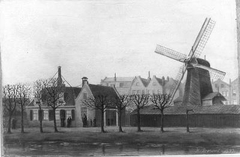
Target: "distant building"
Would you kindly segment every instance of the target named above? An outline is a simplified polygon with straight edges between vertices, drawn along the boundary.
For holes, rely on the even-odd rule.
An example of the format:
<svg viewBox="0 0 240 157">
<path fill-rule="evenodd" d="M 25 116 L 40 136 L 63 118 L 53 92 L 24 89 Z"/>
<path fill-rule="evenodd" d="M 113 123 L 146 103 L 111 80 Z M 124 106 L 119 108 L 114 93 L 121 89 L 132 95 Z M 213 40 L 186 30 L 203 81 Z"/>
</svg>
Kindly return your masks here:
<svg viewBox="0 0 240 157">
<path fill-rule="evenodd" d="M 238 99 L 239 94 L 238 89 L 238 79 L 233 80 L 235 81 L 232 81 L 232 83 L 230 79 L 229 84 L 219 79 L 213 82 L 212 83 L 213 90 L 214 92 L 218 92 L 222 94 L 226 99 L 226 101 L 224 101 L 224 104 L 227 105 L 237 105 L 239 104 Z"/>
<path fill-rule="evenodd" d="M 111 86 L 111 87 L 115 86 L 116 89 L 120 95 L 125 95 L 129 93 L 129 90 L 132 82 L 134 78 L 135 77 L 117 77 L 115 73 L 114 77 L 105 77 L 103 80 L 102 79 L 100 84 L 103 86 Z"/>
<path fill-rule="evenodd" d="M 231 82 L 231 100 L 232 104 L 235 104 L 240 105 L 240 102 L 238 102 L 239 100 L 239 96 L 240 92 L 237 90 L 239 89 L 238 86 L 238 79 L 235 79 L 235 80 Z"/>
<path fill-rule="evenodd" d="M 151 91 L 147 90 L 147 87 L 150 82 L 151 79 L 150 78 L 146 79 L 141 77 L 142 76 L 136 76 L 133 80 L 128 93 L 129 95 L 134 94 L 150 94 L 149 92 Z"/>
<path fill-rule="evenodd" d="M 176 85 L 176 80 L 173 79 L 168 77 L 165 80 L 165 77 L 159 78 L 157 76 L 153 75 L 152 79 L 150 76 L 150 72 L 148 72 L 148 78 L 142 78 L 141 76 L 129 77 L 116 77 L 116 73 L 114 77 L 106 77 L 102 80 L 101 81 L 101 85 L 106 86 L 115 86 L 119 94 L 129 94 L 127 95 L 136 94 L 165 94 L 170 93 L 170 91 L 174 86 L 175 83 Z M 183 96 L 183 92 L 184 86 L 181 82 L 180 86 L 175 95 L 174 98 L 175 99 Z"/>
</svg>

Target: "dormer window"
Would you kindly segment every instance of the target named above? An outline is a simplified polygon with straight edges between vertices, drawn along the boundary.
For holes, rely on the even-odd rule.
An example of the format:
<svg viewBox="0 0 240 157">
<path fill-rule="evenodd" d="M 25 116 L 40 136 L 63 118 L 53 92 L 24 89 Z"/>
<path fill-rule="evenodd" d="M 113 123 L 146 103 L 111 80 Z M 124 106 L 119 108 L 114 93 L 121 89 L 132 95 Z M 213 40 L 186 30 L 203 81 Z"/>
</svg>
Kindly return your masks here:
<svg viewBox="0 0 240 157">
<path fill-rule="evenodd" d="M 87 93 L 83 93 L 83 99 L 87 99 Z"/>
</svg>

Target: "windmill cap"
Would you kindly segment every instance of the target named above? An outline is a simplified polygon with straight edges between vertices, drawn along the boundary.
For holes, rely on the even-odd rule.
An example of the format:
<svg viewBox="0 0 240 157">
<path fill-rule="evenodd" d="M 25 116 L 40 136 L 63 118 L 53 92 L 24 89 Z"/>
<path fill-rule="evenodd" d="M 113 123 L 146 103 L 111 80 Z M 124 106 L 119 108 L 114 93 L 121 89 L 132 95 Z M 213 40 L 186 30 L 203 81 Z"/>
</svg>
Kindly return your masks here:
<svg viewBox="0 0 240 157">
<path fill-rule="evenodd" d="M 197 60 L 198 64 L 203 65 L 209 67 L 210 67 L 210 63 L 206 60 L 199 58 L 197 58 Z"/>
</svg>

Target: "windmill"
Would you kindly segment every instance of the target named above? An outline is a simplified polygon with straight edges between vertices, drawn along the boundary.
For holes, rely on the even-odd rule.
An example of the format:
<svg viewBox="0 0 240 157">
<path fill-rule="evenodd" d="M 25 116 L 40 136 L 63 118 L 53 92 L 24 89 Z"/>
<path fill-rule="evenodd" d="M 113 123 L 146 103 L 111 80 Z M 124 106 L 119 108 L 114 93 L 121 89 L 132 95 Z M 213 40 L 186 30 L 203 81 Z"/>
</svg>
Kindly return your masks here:
<svg viewBox="0 0 240 157">
<path fill-rule="evenodd" d="M 180 69 L 177 75 L 175 84 L 172 87 L 170 92 L 171 96 L 170 103 L 172 103 L 174 97 L 187 70 L 187 76 L 184 93 L 183 100 L 183 105 L 201 105 L 201 100 L 207 95 L 213 92 L 211 84 L 210 73 L 212 77 L 223 79 L 226 73 L 224 72 L 210 67 L 210 63 L 208 61 L 199 58 L 207 42 L 214 27 L 215 23 L 211 18 L 206 18 L 194 43 L 192 47 L 188 56 L 179 52 L 173 50 L 162 46 L 161 45 L 157 45 L 155 52 L 162 55 L 183 63 L 183 65 Z"/>
</svg>

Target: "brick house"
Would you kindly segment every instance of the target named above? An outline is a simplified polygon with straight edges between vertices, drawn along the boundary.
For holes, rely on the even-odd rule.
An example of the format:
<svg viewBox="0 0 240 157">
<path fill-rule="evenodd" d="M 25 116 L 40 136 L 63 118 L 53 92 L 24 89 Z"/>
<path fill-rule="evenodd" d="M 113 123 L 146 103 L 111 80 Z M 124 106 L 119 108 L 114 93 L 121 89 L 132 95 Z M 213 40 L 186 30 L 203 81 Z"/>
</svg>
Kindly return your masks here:
<svg viewBox="0 0 240 157">
<path fill-rule="evenodd" d="M 55 114 L 57 125 L 58 126 L 60 126 L 65 127 L 67 123 L 67 118 L 71 116 L 72 120 L 71 126 L 76 126 L 77 121 L 76 108 L 77 103 L 76 105 L 75 99 L 78 95 L 81 90 L 81 88 L 77 87 L 67 87 L 62 81 L 61 71 L 61 67 L 59 65 L 58 70 L 58 79 L 56 80 L 61 81 L 58 83 L 63 86 L 62 90 L 63 90 L 61 94 L 60 92 L 61 98 L 59 99 L 61 104 L 57 109 L 56 108 Z M 30 126 L 38 126 L 39 124 L 39 119 L 42 118 L 43 122 L 43 126 L 53 126 L 53 112 L 52 108 L 47 105 L 46 102 L 42 101 L 43 100 L 39 101 L 38 99 L 34 98 L 28 106 L 26 106 L 27 118 L 29 127 Z M 40 112 L 39 106 L 39 102 L 41 105 L 41 110 Z M 43 115 L 42 117 L 39 115 Z M 63 121 L 61 124 L 61 120 Z"/>
<path fill-rule="evenodd" d="M 94 98 L 95 98 L 100 95 L 105 95 L 107 96 L 109 100 L 118 97 L 118 94 L 115 88 L 113 87 L 98 85 L 89 84 L 88 81 L 87 77 L 83 77 L 82 80 L 82 89 L 77 98 L 76 99 L 76 105 L 77 103 L 76 109 L 76 113 L 77 119 L 82 119 L 86 114 L 87 121 L 87 125 L 92 127 L 95 120 L 96 126 L 100 126 L 101 122 L 101 114 L 100 110 L 97 110 L 84 105 L 83 100 L 89 98 L 89 97 Z M 104 113 L 104 125 L 107 126 L 118 126 L 118 113 L 116 110 L 116 106 L 115 108 L 113 103 L 112 106 L 106 109 Z M 124 119 L 125 111 L 126 110 L 122 111 L 122 125 L 124 125 Z M 77 126 L 81 126 L 82 122 L 80 120 L 78 123 L 77 121 Z"/>
</svg>

